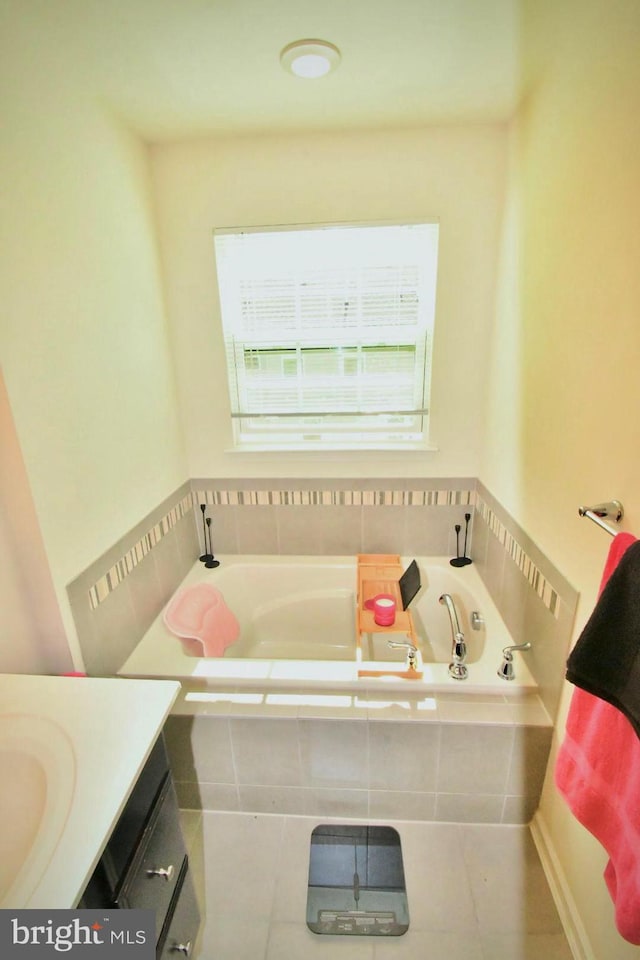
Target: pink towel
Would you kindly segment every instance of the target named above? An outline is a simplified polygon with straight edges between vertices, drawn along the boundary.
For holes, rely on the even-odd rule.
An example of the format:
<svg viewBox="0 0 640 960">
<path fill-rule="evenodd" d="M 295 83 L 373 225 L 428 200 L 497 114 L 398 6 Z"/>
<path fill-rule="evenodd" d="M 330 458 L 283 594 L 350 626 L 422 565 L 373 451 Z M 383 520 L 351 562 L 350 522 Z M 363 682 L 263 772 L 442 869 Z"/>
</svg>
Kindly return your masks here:
<svg viewBox="0 0 640 960">
<path fill-rule="evenodd" d="M 599 590 L 599 595 L 602 593 L 611 575 L 614 571 L 623 555 L 629 547 L 636 542 L 636 538 L 632 534 L 623 532 L 616 535 L 611 544 L 601 579 Z"/>
<path fill-rule="evenodd" d="M 577 686 L 573 693 L 567 720 L 565 737 L 559 752 L 555 770 L 556 785 L 576 817 L 600 842 L 610 857 L 603 876 L 615 906 L 615 923 L 622 937 L 632 943 L 640 945 L 640 740 L 628 718 L 612 704 Z M 628 534 L 619 534 L 612 543 L 600 586 L 601 594 L 624 551 L 636 540 Z"/>
<path fill-rule="evenodd" d="M 164 621 L 168 628 L 181 639 L 200 640 L 204 657 L 222 657 L 225 649 L 237 639 L 240 627 L 237 620 L 225 603 L 222 593 L 212 585 L 207 583 L 200 583 L 186 587 L 176 593 L 164 611 Z"/>
</svg>

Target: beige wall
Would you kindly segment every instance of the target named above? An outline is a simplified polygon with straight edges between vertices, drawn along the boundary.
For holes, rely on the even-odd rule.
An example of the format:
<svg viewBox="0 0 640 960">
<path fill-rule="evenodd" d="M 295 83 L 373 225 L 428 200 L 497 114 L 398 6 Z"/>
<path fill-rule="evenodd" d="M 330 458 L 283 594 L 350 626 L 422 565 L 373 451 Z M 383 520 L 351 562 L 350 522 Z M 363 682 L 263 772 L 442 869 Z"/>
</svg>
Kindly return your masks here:
<svg viewBox="0 0 640 960">
<path fill-rule="evenodd" d="M 0 605 L 2 628 L 0 640 L 0 673 L 57 673 L 69 671 L 73 666 L 52 582 L 47 558 L 13 421 L 0 368 L 0 558 Z"/>
<path fill-rule="evenodd" d="M 499 126 L 471 126 L 420 130 L 216 139 L 153 147 L 153 169 L 167 292 L 190 476 L 472 476 L 478 473 L 482 434 L 482 400 L 487 382 L 488 340 L 494 306 L 497 241 L 501 224 L 506 158 L 506 128 Z M 218 310 L 212 235 L 215 227 L 341 221 L 372 221 L 423 217 L 441 220 L 432 399 L 432 438 L 439 450 L 433 453 L 397 454 L 245 455 L 229 453 L 231 438 L 223 347 Z"/>
<path fill-rule="evenodd" d="M 482 479 L 582 594 L 575 633 L 581 629 L 596 599 L 597 586 L 610 542 L 606 534 L 576 515 L 579 504 L 618 497 L 626 506 L 625 528 L 640 534 L 640 379 L 637 372 L 640 353 L 640 167 L 640 7 L 635 0 L 525 0 L 523 30 L 527 93 L 513 130 L 507 211 L 503 238 Z M 548 778 L 540 811 L 597 960 L 636 958 L 638 950 L 621 939 L 613 926 L 611 903 L 602 878 L 605 857 L 598 844 L 573 819 Z M 571 692 L 567 684 L 561 712 L 560 736 Z"/>
<path fill-rule="evenodd" d="M 523 46 L 529 87 L 511 137 L 507 216 L 501 221 L 508 137 L 499 127 L 205 141 L 154 149 L 153 171 L 173 341 L 168 350 L 146 151 L 105 109 L 82 51 L 55 4 L 5 2 L 1 61 L 3 181 L 0 347 L 7 392 L 57 597 L 73 644 L 64 585 L 189 475 L 473 475 L 477 474 L 582 594 L 579 627 L 591 608 L 608 543 L 605 535 L 577 516 L 578 503 L 618 496 L 626 505 L 628 529 L 640 531 L 639 440 L 640 272 L 639 268 L 640 8 L 636 0 L 524 0 Z M 215 225 L 383 218 L 437 216 L 442 224 L 433 432 L 439 452 L 408 457 L 268 458 L 258 461 L 226 454 L 229 436 L 215 297 L 211 232 Z M 541 812 L 598 960 L 636 956 L 613 929 L 611 906 L 601 877 L 604 855 L 558 800 L 549 779 Z M 183 459 L 170 354 L 175 358 L 188 463 Z M 500 279 L 494 312 L 494 280 L 500 228 Z M 1 562 L 17 563 L 5 537 Z M 488 416 L 483 420 L 480 401 L 486 393 Z"/>
<path fill-rule="evenodd" d="M 108 114 L 86 71 L 86 52 L 74 47 L 74 31 L 65 28 L 55 4 L 39 4 L 36 17 L 32 5 L 7 2 L 4 9 L 0 70 L 3 192 L 0 241 L 2 247 L 0 349 L 8 397 L 60 606 L 73 644 L 73 632 L 64 589 L 68 581 L 186 479 L 167 338 L 145 147 Z M 1 561 L 13 564 L 16 558 L 10 554 Z"/>
</svg>

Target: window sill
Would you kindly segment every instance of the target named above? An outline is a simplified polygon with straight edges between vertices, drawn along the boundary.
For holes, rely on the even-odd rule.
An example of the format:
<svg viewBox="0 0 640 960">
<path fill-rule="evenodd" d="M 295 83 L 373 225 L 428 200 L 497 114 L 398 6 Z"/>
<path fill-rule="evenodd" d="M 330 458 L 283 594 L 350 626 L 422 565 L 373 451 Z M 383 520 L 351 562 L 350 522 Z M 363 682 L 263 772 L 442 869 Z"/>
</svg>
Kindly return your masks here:
<svg viewBox="0 0 640 960">
<path fill-rule="evenodd" d="M 314 454 L 337 453 L 359 454 L 378 453 L 431 453 L 436 452 L 440 449 L 435 445 L 430 443 L 414 444 L 387 444 L 381 443 L 355 446 L 346 444 L 342 445 L 336 443 L 315 445 L 303 444 L 260 445 L 256 444 L 241 444 L 227 449 L 223 452 L 230 454 L 254 454 L 293 453 Z"/>
</svg>

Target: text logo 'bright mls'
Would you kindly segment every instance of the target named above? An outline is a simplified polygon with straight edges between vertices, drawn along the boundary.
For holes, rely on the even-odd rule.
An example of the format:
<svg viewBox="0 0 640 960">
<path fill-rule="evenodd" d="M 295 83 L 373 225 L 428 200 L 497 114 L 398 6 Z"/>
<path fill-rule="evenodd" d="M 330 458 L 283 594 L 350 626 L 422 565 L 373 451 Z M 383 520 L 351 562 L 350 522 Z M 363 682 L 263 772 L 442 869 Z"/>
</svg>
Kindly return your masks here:
<svg viewBox="0 0 640 960">
<path fill-rule="evenodd" d="M 17 918 L 12 918 L 12 945 L 42 945 L 53 946 L 57 952 L 66 952 L 79 945 L 102 945 L 108 942 L 112 943 L 145 944 L 147 936 L 144 930 L 128 931 L 111 929 L 105 938 L 105 927 L 97 921 L 90 926 L 81 924 L 76 918 L 70 924 L 55 926 L 50 919 L 45 925 L 26 926 L 18 923 Z"/>
<path fill-rule="evenodd" d="M 155 960 L 155 914 L 149 910 L 121 910 L 103 911 L 98 918 L 93 910 L 22 910 L 17 911 L 0 911 L 0 956 L 4 959 L 34 960 L 71 952 L 74 960 L 83 960 L 90 957 L 97 960 L 97 953 L 105 960 Z"/>
</svg>

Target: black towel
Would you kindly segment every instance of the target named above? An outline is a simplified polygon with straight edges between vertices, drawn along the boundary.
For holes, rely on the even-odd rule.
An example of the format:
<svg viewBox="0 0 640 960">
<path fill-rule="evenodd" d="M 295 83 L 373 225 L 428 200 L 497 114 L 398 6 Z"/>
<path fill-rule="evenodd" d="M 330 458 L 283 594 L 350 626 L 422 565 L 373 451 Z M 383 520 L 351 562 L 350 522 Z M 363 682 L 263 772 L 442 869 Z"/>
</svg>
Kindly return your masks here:
<svg viewBox="0 0 640 960">
<path fill-rule="evenodd" d="M 640 737 L 640 540 L 627 548 L 607 583 L 567 662 L 567 679 L 577 686 L 610 703 L 626 715 Z"/>
</svg>

